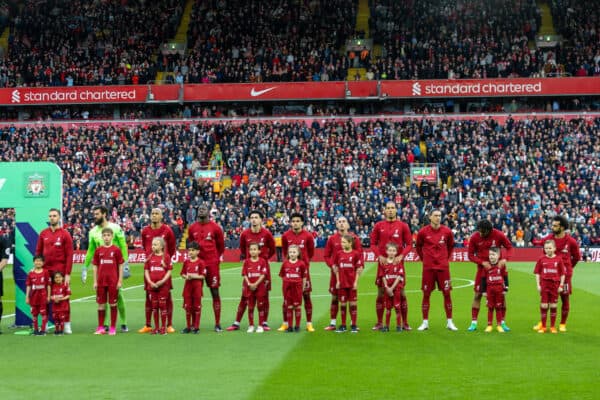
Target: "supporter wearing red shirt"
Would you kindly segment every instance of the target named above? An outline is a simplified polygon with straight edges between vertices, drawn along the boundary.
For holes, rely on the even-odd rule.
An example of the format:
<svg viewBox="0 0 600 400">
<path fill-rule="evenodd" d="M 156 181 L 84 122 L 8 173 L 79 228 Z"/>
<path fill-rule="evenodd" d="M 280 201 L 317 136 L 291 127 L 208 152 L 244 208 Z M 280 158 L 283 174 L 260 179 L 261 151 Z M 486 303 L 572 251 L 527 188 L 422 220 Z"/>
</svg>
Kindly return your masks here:
<svg viewBox="0 0 600 400">
<path fill-rule="evenodd" d="M 205 279 L 206 285 L 210 288 L 215 318 L 215 332 L 223 332 L 220 325 L 221 305 L 221 301 L 219 293 L 220 279 L 220 260 L 224 252 L 224 233 L 221 227 L 210 219 L 208 206 L 202 204 L 198 209 L 197 215 L 198 221 L 191 224 L 188 230 L 188 242 L 197 242 L 200 247 L 200 251 L 199 258 L 205 263 L 207 270 L 207 274 Z"/>
<path fill-rule="evenodd" d="M 152 208 L 150 217 L 151 221 L 150 225 L 143 228 L 141 232 L 142 242 L 142 246 L 147 258 L 152 254 L 152 242 L 154 238 L 159 237 L 164 239 L 166 246 L 165 251 L 169 258 L 176 254 L 176 241 L 175 236 L 171 228 L 167 225 L 163 223 L 163 211 L 159 208 Z M 146 295 L 145 308 L 145 312 L 146 322 L 145 326 L 138 330 L 139 333 L 146 333 L 151 332 L 151 305 L 149 297 Z M 173 305 L 171 293 L 169 291 L 169 296 L 167 300 L 168 324 L 167 330 L 168 334 L 176 332 L 172 325 Z M 168 284 L 172 290 L 172 283 L 170 280 Z M 145 281 L 145 286 L 148 284 Z"/>
<path fill-rule="evenodd" d="M 300 328 L 301 309 L 303 289 L 305 285 L 306 274 L 307 268 L 303 261 L 299 260 L 300 252 L 297 246 L 292 245 L 288 250 L 288 259 L 283 262 L 280 271 L 279 275 L 282 279 L 282 288 L 284 300 L 284 304 L 286 304 L 287 310 L 286 319 L 288 327 L 288 332 L 294 331 L 299 332 Z M 292 329 L 293 323 L 293 317 L 295 317 L 295 325 Z"/>
<path fill-rule="evenodd" d="M 47 269 L 43 268 L 44 262 L 43 256 L 37 255 L 33 258 L 34 268 L 28 274 L 26 280 L 26 303 L 30 305 L 34 331 L 33 335 L 45 335 L 46 327 L 48 319 L 47 310 L 47 305 L 50 300 L 50 292 L 51 278 Z M 42 315 L 42 325 L 40 330 L 38 323 L 38 316 Z"/>
<path fill-rule="evenodd" d="M 335 255 L 333 269 L 336 274 L 336 286 L 341 308 L 341 326 L 335 331 L 341 333 L 347 331 L 346 327 L 347 303 L 349 303 L 349 309 L 351 316 L 351 333 L 358 333 L 357 320 L 357 287 L 358 279 L 364 268 L 362 252 L 360 253 L 353 249 L 353 244 L 354 238 L 350 235 L 346 235 L 342 237 L 342 250 Z"/>
<path fill-rule="evenodd" d="M 566 332 L 566 324 L 570 309 L 570 296 L 572 293 L 572 280 L 573 270 L 581 258 L 580 248 L 576 240 L 566 232 L 569 226 L 568 220 L 563 216 L 556 216 L 552 219 L 552 233 L 540 240 L 535 240 L 532 242 L 536 245 L 544 244 L 549 240 L 554 241 L 557 254 L 562 260 L 565 270 L 565 278 L 563 290 L 560 292 L 561 304 L 561 318 L 559 328 L 560 332 Z M 539 323 L 533 328 L 537 330 L 541 329 L 541 323 Z"/>
<path fill-rule="evenodd" d="M 446 327 L 450 330 L 454 331 L 458 330 L 454 324 L 452 318 L 451 281 L 450 276 L 449 263 L 455 243 L 452 231 L 446 226 L 441 224 L 441 210 L 433 209 L 429 215 L 430 224 L 424 227 L 418 232 L 416 242 L 416 250 L 423 264 L 422 281 L 421 289 L 423 292 L 422 309 L 423 321 L 418 330 L 422 331 L 429 328 L 428 319 L 430 304 L 430 295 L 437 285 L 438 290 L 442 291 L 447 321 Z"/>
<path fill-rule="evenodd" d="M 148 283 L 147 288 L 151 300 L 154 323 L 154 328 L 151 334 L 159 334 L 166 335 L 167 311 L 167 301 L 168 293 L 170 289 L 167 284 L 171 275 L 172 266 L 169 258 L 164 251 L 165 247 L 164 239 L 157 237 L 152 241 L 152 255 L 145 261 L 144 271 L 145 279 Z"/>
<path fill-rule="evenodd" d="M 566 269 L 561 257 L 555 254 L 556 250 L 556 245 L 554 241 L 550 239 L 544 243 L 544 254 L 537 262 L 534 271 L 536 278 L 537 288 L 541 298 L 540 310 L 541 318 L 537 331 L 540 333 L 546 333 L 546 327 L 548 308 L 550 308 L 550 317 L 551 323 L 550 332 L 557 333 L 555 325 L 557 313 L 557 306 L 558 296 L 564 289 L 564 285 L 566 273 Z"/>
<path fill-rule="evenodd" d="M 485 275 L 485 271 L 491 267 L 489 260 L 489 248 L 494 247 L 503 248 L 505 251 L 499 262 L 500 266 L 504 266 L 512 250 L 512 245 L 508 238 L 500 231 L 493 228 L 492 223 L 488 220 L 480 220 L 477 225 L 477 231 L 469 238 L 468 253 L 469 260 L 477 264 L 477 271 L 475 279 L 475 292 L 472 307 L 472 322 L 467 331 L 475 331 L 477 328 L 477 320 L 479 312 L 482 294 L 481 280 Z"/>
<path fill-rule="evenodd" d="M 185 281 L 183 291 L 183 307 L 186 313 L 186 327 L 181 332 L 185 334 L 190 333 L 198 334 L 201 314 L 201 301 L 203 293 L 203 281 L 206 275 L 206 268 L 202 260 L 198 259 L 199 249 L 199 245 L 195 242 L 188 244 L 188 257 L 183 263 L 182 269 L 180 274 Z"/>
<path fill-rule="evenodd" d="M 292 245 L 298 246 L 300 250 L 300 258 L 305 264 L 307 268 L 306 275 L 306 283 L 303 292 L 304 308 L 305 308 L 307 323 L 307 331 L 314 332 L 314 328 L 312 322 L 312 305 L 311 294 L 312 288 L 310 278 L 310 261 L 313 257 L 315 248 L 314 239 L 311 233 L 303 229 L 304 222 L 304 216 L 299 213 L 293 213 L 290 218 L 291 224 L 291 228 L 282 235 L 282 250 L 284 258 L 288 258 L 288 248 Z M 278 330 L 283 331 L 288 330 L 285 304 L 283 310 L 284 322 Z"/>
<path fill-rule="evenodd" d="M 250 228 L 244 230 L 240 236 L 240 255 L 241 259 L 247 259 L 249 256 L 249 248 L 250 244 L 257 243 L 260 250 L 259 257 L 265 260 L 267 264 L 267 275 L 265 283 L 268 292 L 270 291 L 272 282 L 271 279 L 269 260 L 276 252 L 275 241 L 270 231 L 263 227 L 263 223 L 264 215 L 259 210 L 254 210 L 249 213 Z M 239 324 L 247 306 L 247 298 L 242 296 L 238 306 L 234 323 L 226 329 L 229 331 L 238 330 Z M 263 329 L 267 331 L 270 329 L 267 323 L 269 308 L 269 299 L 268 294 L 265 298 L 265 312 Z"/>
<path fill-rule="evenodd" d="M 336 219 L 336 224 L 337 232 L 329 237 L 326 243 L 324 254 L 325 261 L 330 270 L 330 278 L 329 291 L 332 296 L 330 310 L 330 324 L 324 330 L 336 330 L 336 320 L 339 309 L 339 305 L 336 286 L 336 275 L 332 268 L 334 264 L 334 258 L 337 253 L 342 250 L 341 241 L 343 236 L 349 234 L 354 237 L 353 248 L 360 253 L 363 254 L 362 244 L 360 238 L 353 233 L 349 233 L 349 224 L 347 218 L 343 216 L 341 216 Z"/>
<path fill-rule="evenodd" d="M 398 246 L 399 252 L 396 262 L 403 262 L 404 258 L 412 249 L 412 237 L 409 226 L 397 217 L 397 207 L 394 201 L 388 201 L 385 206 L 384 213 L 385 219 L 376 223 L 371 233 L 371 248 L 374 252 L 378 262 L 378 266 L 377 277 L 375 283 L 378 288 L 378 292 L 376 300 L 376 305 L 377 323 L 372 330 L 380 330 L 382 326 L 382 322 L 384 309 L 384 289 L 381 281 L 378 277 L 380 276 L 380 264 L 385 261 L 386 249 L 386 245 L 391 242 Z M 407 323 L 408 306 L 406 296 L 403 296 L 401 306 L 402 314 L 402 318 L 405 324 L 402 329 L 408 330 L 412 329 Z"/>
</svg>

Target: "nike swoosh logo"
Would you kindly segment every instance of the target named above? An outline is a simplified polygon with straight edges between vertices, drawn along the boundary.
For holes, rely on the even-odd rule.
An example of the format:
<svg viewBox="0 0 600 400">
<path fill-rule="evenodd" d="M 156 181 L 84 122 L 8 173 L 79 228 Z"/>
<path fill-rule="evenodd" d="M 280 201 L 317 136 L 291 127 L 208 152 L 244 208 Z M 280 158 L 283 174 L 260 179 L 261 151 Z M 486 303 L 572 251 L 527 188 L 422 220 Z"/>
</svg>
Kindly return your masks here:
<svg viewBox="0 0 600 400">
<path fill-rule="evenodd" d="M 261 96 L 262 95 L 275 89 L 276 89 L 276 87 L 272 87 L 267 89 L 256 91 L 253 87 L 251 90 L 250 95 L 253 97 Z"/>
</svg>

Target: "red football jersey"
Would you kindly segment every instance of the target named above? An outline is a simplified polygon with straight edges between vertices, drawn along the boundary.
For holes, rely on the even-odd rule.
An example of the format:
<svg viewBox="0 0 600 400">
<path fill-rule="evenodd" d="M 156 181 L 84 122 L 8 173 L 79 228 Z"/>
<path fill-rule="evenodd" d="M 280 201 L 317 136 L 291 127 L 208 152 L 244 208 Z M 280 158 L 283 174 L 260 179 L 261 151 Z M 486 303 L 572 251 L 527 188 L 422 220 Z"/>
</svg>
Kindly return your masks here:
<svg viewBox="0 0 600 400">
<path fill-rule="evenodd" d="M 564 274 L 570 277 L 573 273 L 573 269 L 580 260 L 581 258 L 580 248 L 576 240 L 568 234 L 561 238 L 556 238 L 553 233 L 538 241 L 537 239 L 534 243 L 543 245 L 546 240 L 554 240 L 556 247 L 556 255 L 560 256 L 566 269 Z"/>
<path fill-rule="evenodd" d="M 119 276 L 119 265 L 123 265 L 124 261 L 121 251 L 118 247 L 114 245 L 107 246 L 102 246 L 97 248 L 94 253 L 93 262 L 92 262 L 97 268 L 97 283 L 98 287 L 115 286 L 117 285 Z"/>
<path fill-rule="evenodd" d="M 566 274 L 566 270 L 562 258 L 556 255 L 552 259 L 544 255 L 537 262 L 534 270 L 534 274 L 539 275 L 541 281 L 547 280 L 552 281 L 560 281 L 561 276 Z"/>
<path fill-rule="evenodd" d="M 183 262 L 182 269 L 180 275 L 188 274 L 189 273 L 195 274 L 202 275 L 206 277 L 207 272 L 205 263 L 199 258 L 194 261 L 187 259 Z M 193 280 L 185 280 L 184 287 L 184 293 L 189 292 L 191 287 L 195 286 L 200 288 L 200 294 L 203 284 L 203 280 L 195 279 Z"/>
<path fill-rule="evenodd" d="M 254 261 L 248 258 L 244 262 L 242 270 L 242 276 L 247 277 L 250 283 L 254 283 L 259 279 L 261 275 L 264 275 L 266 280 L 268 272 L 268 267 L 266 261 L 262 258 L 259 257 L 257 261 Z M 244 281 L 244 285 L 246 285 L 245 280 Z"/>
<path fill-rule="evenodd" d="M 305 263 L 308 268 L 310 267 L 309 263 L 314 255 L 314 239 L 311 233 L 310 233 L 303 228 L 299 233 L 295 233 L 291 228 L 282 235 L 282 248 L 283 256 L 287 259 L 288 249 L 291 245 L 297 245 L 300 249 L 300 257 Z"/>
<path fill-rule="evenodd" d="M 501 267 L 497 265 L 493 265 L 490 269 L 486 270 L 486 281 L 487 287 L 494 287 L 499 286 L 504 287 L 504 277 L 507 276 L 507 271 L 505 266 Z"/>
<path fill-rule="evenodd" d="M 70 234 L 65 228 L 58 228 L 54 231 L 50 228 L 46 228 L 40 233 L 36 247 L 36 255 L 44 255 L 44 267 L 52 272 L 56 271 L 60 271 L 64 274 L 70 275 L 72 270 L 73 254 L 73 242 Z"/>
<path fill-rule="evenodd" d="M 380 264 L 379 273 L 380 277 L 385 281 L 388 287 L 392 285 L 398 277 L 401 277 L 402 279 L 398 286 L 401 287 L 404 285 L 405 277 L 405 270 L 402 262 L 400 263 L 389 263 L 385 262 Z"/>
<path fill-rule="evenodd" d="M 162 237 L 165 241 L 165 249 L 166 253 L 172 256 L 176 254 L 176 241 L 175 236 L 172 230 L 169 226 L 165 224 L 161 224 L 160 228 L 153 229 L 151 225 L 149 225 L 143 228 L 141 233 L 142 239 L 142 246 L 146 254 L 149 255 L 152 253 L 152 240 L 157 237 Z"/>
<path fill-rule="evenodd" d="M 48 287 L 51 283 L 51 278 L 49 273 L 47 269 L 43 269 L 42 273 L 37 273 L 32 269 L 28 274 L 26 280 L 26 286 L 30 287 L 30 305 L 42 305 L 46 304 L 47 300 L 48 291 Z"/>
<path fill-rule="evenodd" d="M 401 220 L 397 219 L 393 221 L 380 221 L 376 223 L 371 233 L 371 248 L 374 252 L 376 256 L 386 256 L 386 245 L 391 242 L 396 243 L 399 248 L 399 256 L 401 253 L 404 257 L 412 250 L 412 237 L 409 226 Z"/>
<path fill-rule="evenodd" d="M 200 252 L 199 256 L 206 264 L 218 264 L 224 251 L 224 235 L 223 231 L 219 225 L 212 221 L 205 223 L 195 222 L 190 225 L 188 232 L 189 240 L 197 242 L 200 246 Z"/>
<path fill-rule="evenodd" d="M 451 257 L 454 246 L 454 240 L 452 231 L 447 227 L 441 224 L 438 229 L 434 229 L 430 224 L 418 231 L 416 242 L 416 250 L 423 263 L 423 269 L 449 270 L 449 261 Z"/>
<path fill-rule="evenodd" d="M 168 271 L 172 270 L 172 266 L 169 258 L 162 255 L 158 255 L 152 254 L 147 260 L 144 267 L 144 271 L 149 271 L 149 277 L 152 282 L 157 282 L 165 277 Z"/>
<path fill-rule="evenodd" d="M 469 260 L 475 263 L 481 268 L 483 262 L 489 261 L 489 249 L 492 247 L 500 247 L 507 251 L 502 253 L 502 258 L 507 259 L 509 258 L 513 247 L 509 239 L 500 231 L 494 228 L 486 238 L 481 236 L 479 232 L 475 232 L 470 238 L 468 248 L 468 254 Z"/>
<path fill-rule="evenodd" d="M 349 252 L 341 251 L 337 253 L 334 259 L 334 265 L 338 267 L 339 283 L 339 288 L 343 289 L 346 288 L 353 288 L 355 279 L 356 279 L 357 270 L 363 268 L 363 254 L 353 250 Z"/>
<path fill-rule="evenodd" d="M 253 232 L 249 227 L 240 234 L 240 254 L 245 255 L 246 259 L 250 257 L 248 250 L 249 244 L 254 243 L 259 243 L 260 252 L 259 256 L 268 261 L 276 252 L 275 242 L 273 236 L 269 230 L 265 228 L 261 228 L 259 232 Z"/>
<path fill-rule="evenodd" d="M 68 285 L 64 282 L 60 284 L 53 283 L 51 287 L 51 296 L 67 296 L 71 295 L 71 291 Z M 53 311 L 64 311 L 68 310 L 69 306 L 69 299 L 56 302 L 52 299 L 52 307 Z"/>
<path fill-rule="evenodd" d="M 330 236 L 327 241 L 324 252 L 324 256 L 326 264 L 330 269 L 333 265 L 334 257 L 338 252 L 342 250 L 341 242 L 342 236 L 339 232 L 337 232 Z M 354 246 L 353 250 L 360 252 L 364 251 L 363 250 L 361 241 L 359 237 L 353 233 L 349 233 L 354 237 Z"/>
<path fill-rule="evenodd" d="M 301 260 L 297 260 L 294 264 L 288 260 L 286 260 L 282 263 L 279 275 L 284 283 L 289 282 L 301 283 L 306 274 L 307 269 L 305 263 Z"/>
</svg>

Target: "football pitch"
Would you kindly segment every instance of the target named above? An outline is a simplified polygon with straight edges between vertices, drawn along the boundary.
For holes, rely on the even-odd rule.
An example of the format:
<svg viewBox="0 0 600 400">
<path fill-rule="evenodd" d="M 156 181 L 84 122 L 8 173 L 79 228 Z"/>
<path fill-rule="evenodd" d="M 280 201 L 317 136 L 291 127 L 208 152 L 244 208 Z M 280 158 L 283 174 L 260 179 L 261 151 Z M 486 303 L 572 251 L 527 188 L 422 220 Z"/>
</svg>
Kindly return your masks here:
<svg viewBox="0 0 600 400">
<path fill-rule="evenodd" d="M 446 329 L 441 293 L 432 293 L 429 331 L 415 331 L 421 320 L 420 264 L 407 263 L 407 286 L 411 332 L 395 332 L 383 333 L 370 330 L 375 321 L 374 265 L 369 264 L 360 281 L 358 308 L 359 334 L 329 332 L 322 330 L 329 322 L 328 270 L 323 263 L 311 263 L 315 333 L 282 333 L 274 331 L 281 323 L 281 301 L 278 263 L 272 263 L 273 286 L 269 321 L 273 332 L 246 334 L 247 316 L 243 319 L 240 331 L 213 333 L 214 318 L 209 290 L 205 290 L 200 335 L 173 334 L 166 336 L 141 335 L 136 332 L 144 324 L 144 296 L 141 265 L 132 266 L 133 276 L 124 282 L 130 332 L 113 337 L 92 335 L 96 325 L 96 304 L 90 281 L 84 286 L 79 282 L 80 266 L 74 266 L 72 285 L 72 335 L 39 337 L 14 335 L 8 327 L 13 321 L 14 291 L 10 267 L 5 270 L 4 316 L 0 338 L 3 365 L 0 399 L 179 399 L 183 398 L 262 399 L 322 399 L 326 398 L 369 399 L 402 398 L 447 399 L 493 398 L 500 399 L 595 399 L 600 355 L 600 263 L 580 263 L 575 270 L 568 333 L 540 335 L 531 329 L 539 318 L 539 298 L 534 285 L 533 263 L 509 263 L 510 290 L 507 296 L 507 323 L 513 331 L 507 333 L 484 333 L 488 311 L 483 307 L 479 317 L 479 329 L 475 332 L 465 331 L 470 321 L 475 267 L 469 263 L 452 264 L 454 321 L 460 330 L 454 333 Z M 241 292 L 240 264 L 222 264 L 222 327 L 228 326 L 233 320 Z M 178 331 L 184 327 L 184 312 L 181 308 L 182 279 L 174 279 L 174 325 Z M 173 275 L 178 277 L 180 266 L 176 264 Z"/>
</svg>

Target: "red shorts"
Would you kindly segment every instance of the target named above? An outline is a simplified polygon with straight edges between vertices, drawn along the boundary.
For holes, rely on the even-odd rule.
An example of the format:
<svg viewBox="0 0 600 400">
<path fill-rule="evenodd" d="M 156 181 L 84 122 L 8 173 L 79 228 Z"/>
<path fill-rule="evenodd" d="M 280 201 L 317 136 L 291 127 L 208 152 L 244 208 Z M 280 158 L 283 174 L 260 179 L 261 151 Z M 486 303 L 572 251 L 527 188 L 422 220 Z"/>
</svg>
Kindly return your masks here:
<svg viewBox="0 0 600 400">
<path fill-rule="evenodd" d="M 332 271 L 331 273 L 329 287 L 329 293 L 335 296 L 337 295 L 337 291 L 336 286 L 337 282 L 335 274 Z"/>
<path fill-rule="evenodd" d="M 149 298 L 151 302 L 157 302 L 166 301 L 168 298 L 170 293 L 169 289 L 167 285 L 164 285 L 159 288 L 150 290 L 148 292 Z"/>
<path fill-rule="evenodd" d="M 118 296 L 118 288 L 115 286 L 103 286 L 97 288 L 97 293 L 96 300 L 97 304 L 106 304 L 108 300 L 108 304 L 116 304 Z"/>
<path fill-rule="evenodd" d="M 541 299 L 541 303 L 557 303 L 559 295 L 558 288 L 559 290 L 560 282 L 556 281 L 543 280 L 541 283 L 541 293 L 540 291 Z"/>
<path fill-rule="evenodd" d="M 422 275 L 422 282 L 421 291 L 431 293 L 435 289 L 437 284 L 437 289 L 447 294 L 452 290 L 449 270 L 424 269 Z"/>
<path fill-rule="evenodd" d="M 487 308 L 505 308 L 505 302 L 504 287 L 499 285 L 491 287 L 489 285 L 486 292 L 487 302 Z"/>
<path fill-rule="evenodd" d="M 207 287 L 211 288 L 219 288 L 220 286 L 220 270 L 219 263 L 218 263 L 214 265 L 207 265 L 206 271 L 206 275 L 205 280 Z"/>
<path fill-rule="evenodd" d="M 484 268 L 478 266 L 477 268 L 477 272 L 475 278 L 474 286 L 474 290 L 476 293 L 483 294 L 481 283 L 486 274 Z"/>
<path fill-rule="evenodd" d="M 249 286 L 244 285 L 243 287 L 242 294 L 243 297 L 249 297 L 254 296 L 258 298 L 262 297 L 266 297 L 268 292 L 266 288 L 266 286 L 263 281 L 262 283 L 258 285 L 254 291 L 250 290 Z"/>
<path fill-rule="evenodd" d="M 301 282 L 283 282 L 283 291 L 284 303 L 287 307 L 291 306 L 296 307 L 300 306 L 302 304 L 303 296 L 303 288 Z"/>
<path fill-rule="evenodd" d="M 30 305 L 30 309 L 32 316 L 38 315 L 42 315 L 43 316 L 47 315 L 47 305 L 45 304 L 43 305 Z"/>
<path fill-rule="evenodd" d="M 389 310 L 393 308 L 397 308 L 400 307 L 401 301 L 401 295 L 402 289 L 399 284 L 394 290 L 392 296 L 388 295 L 387 290 L 384 296 L 384 308 Z"/>
<path fill-rule="evenodd" d="M 356 302 L 357 300 L 357 291 L 356 289 L 348 288 L 341 288 L 339 289 L 338 290 L 338 296 L 339 302 L 343 303 L 350 302 Z"/>
<path fill-rule="evenodd" d="M 68 313 L 64 310 L 53 310 L 52 312 L 52 316 L 54 323 L 57 323 L 64 322 L 68 321 Z"/>
<path fill-rule="evenodd" d="M 187 310 L 187 309 L 194 308 L 201 306 L 201 300 L 203 293 L 203 285 L 202 281 L 192 282 L 186 281 L 183 292 L 183 308 Z"/>
</svg>

